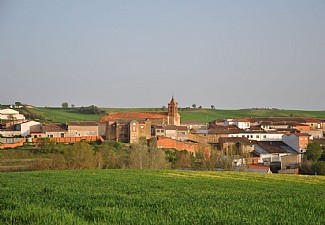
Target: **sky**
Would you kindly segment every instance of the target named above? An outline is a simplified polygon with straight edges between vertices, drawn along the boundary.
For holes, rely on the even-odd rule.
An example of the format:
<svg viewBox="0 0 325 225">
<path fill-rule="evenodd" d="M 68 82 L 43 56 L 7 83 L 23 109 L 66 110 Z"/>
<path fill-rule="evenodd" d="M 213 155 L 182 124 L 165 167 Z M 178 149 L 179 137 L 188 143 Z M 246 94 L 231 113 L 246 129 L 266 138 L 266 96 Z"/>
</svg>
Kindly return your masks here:
<svg viewBox="0 0 325 225">
<path fill-rule="evenodd" d="M 187 107 L 193 104 L 209 108 L 212 104 L 218 109 L 237 109 L 257 107 L 288 109 L 325 110 L 325 0 L 154 0 L 55 0 L 51 1 L 37 0 L 0 0 L 0 104 L 11 104 L 17 101 L 37 106 L 61 106 L 63 101 L 78 106 L 95 105 L 101 107 L 161 107 L 168 104 L 173 94 L 180 107 Z"/>
</svg>

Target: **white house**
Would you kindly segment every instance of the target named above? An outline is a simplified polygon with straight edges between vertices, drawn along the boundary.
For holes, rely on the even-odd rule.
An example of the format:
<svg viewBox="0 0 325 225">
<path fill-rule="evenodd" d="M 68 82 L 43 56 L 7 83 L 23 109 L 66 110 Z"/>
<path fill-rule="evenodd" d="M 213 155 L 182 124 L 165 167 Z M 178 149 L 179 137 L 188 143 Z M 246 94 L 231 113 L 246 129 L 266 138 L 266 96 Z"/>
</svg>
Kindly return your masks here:
<svg viewBox="0 0 325 225">
<path fill-rule="evenodd" d="M 229 134 L 228 137 L 246 137 L 250 140 L 261 141 L 282 141 L 282 136 L 284 135 L 283 133 L 271 132 L 265 132 L 261 131 L 257 132 L 252 131 L 250 132 L 244 132 L 233 134 Z"/>
<path fill-rule="evenodd" d="M 27 121 L 29 122 L 25 122 L 15 125 L 15 130 L 20 131 L 21 136 L 25 137 L 29 135 L 30 135 L 31 132 L 40 132 L 42 127 L 40 122 L 32 121 Z"/>
<path fill-rule="evenodd" d="M 235 125 L 239 128 L 242 129 L 246 130 L 244 129 L 249 129 L 251 127 L 251 123 L 250 123 L 249 119 L 236 119 L 235 121 Z"/>
<path fill-rule="evenodd" d="M 25 119 L 24 115 L 20 114 L 19 113 L 18 111 L 11 109 L 4 109 L 0 110 L 0 119 L 3 120 L 19 120 L 24 121 Z"/>
</svg>

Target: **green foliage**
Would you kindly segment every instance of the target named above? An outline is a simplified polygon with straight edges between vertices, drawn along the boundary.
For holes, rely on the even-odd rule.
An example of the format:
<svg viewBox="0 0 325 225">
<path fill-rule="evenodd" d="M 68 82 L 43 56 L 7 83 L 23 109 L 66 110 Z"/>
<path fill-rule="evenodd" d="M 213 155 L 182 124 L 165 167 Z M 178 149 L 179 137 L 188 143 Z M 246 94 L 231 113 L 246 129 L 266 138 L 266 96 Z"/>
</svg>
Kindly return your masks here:
<svg viewBox="0 0 325 225">
<path fill-rule="evenodd" d="M 83 107 L 85 106 L 83 106 L 79 108 L 75 109 L 78 113 L 87 114 L 99 114 L 105 111 L 100 110 L 97 106 L 92 105 L 90 106 Z"/>
<path fill-rule="evenodd" d="M 93 170 L 91 171 L 49 171 L 18 173 L 2 173 L 0 181 L 0 224 L 135 224 L 325 224 L 324 210 L 325 210 L 324 190 L 325 181 L 324 177 L 283 175 L 273 174 L 269 175 L 244 173 L 183 171 L 171 171 Z"/>
<path fill-rule="evenodd" d="M 301 164 L 299 172 L 302 174 L 315 175 L 325 175 L 325 162 L 321 161 L 314 162 L 309 160 L 310 161 L 305 161 Z"/>
<path fill-rule="evenodd" d="M 71 148 L 67 149 L 64 153 L 64 157 L 68 165 L 69 170 L 70 169 L 75 169 L 79 170 L 86 169 L 92 169 L 96 168 L 97 163 L 96 160 L 95 153 L 92 147 L 92 146 L 85 142 L 78 142 L 80 143 L 75 143 Z"/>
<path fill-rule="evenodd" d="M 96 152 L 101 155 L 102 163 L 101 168 L 106 169 L 117 169 L 124 168 L 127 166 L 128 158 L 128 154 L 127 150 L 123 148 L 123 144 L 119 142 L 111 141 L 109 141 L 97 146 L 96 147 Z"/>
<path fill-rule="evenodd" d="M 165 152 L 161 149 L 157 149 L 155 141 L 150 141 L 149 143 L 149 147 L 147 146 L 147 142 L 145 137 L 140 137 L 138 143 L 134 143 L 130 145 L 129 166 L 129 168 L 134 169 L 166 169 L 170 166 L 166 157 L 166 156 Z"/>
<path fill-rule="evenodd" d="M 305 152 L 304 157 L 308 160 L 314 161 L 315 162 L 320 159 L 321 155 L 322 155 L 323 151 L 319 143 L 313 142 L 308 144 L 306 154 Z"/>
<path fill-rule="evenodd" d="M 16 103 L 15 101 L 15 106 L 22 106 L 22 103 L 18 101 Z"/>
<path fill-rule="evenodd" d="M 68 106 L 68 102 L 63 102 L 62 104 L 62 108 L 67 109 L 69 105 Z"/>
</svg>

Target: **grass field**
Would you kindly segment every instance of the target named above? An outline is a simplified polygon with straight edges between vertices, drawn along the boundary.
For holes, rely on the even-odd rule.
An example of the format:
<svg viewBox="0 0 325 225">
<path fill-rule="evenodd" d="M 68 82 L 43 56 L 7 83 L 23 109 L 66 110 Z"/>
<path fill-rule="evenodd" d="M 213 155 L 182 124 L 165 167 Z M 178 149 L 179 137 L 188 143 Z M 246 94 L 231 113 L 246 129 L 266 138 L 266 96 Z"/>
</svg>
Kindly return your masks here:
<svg viewBox="0 0 325 225">
<path fill-rule="evenodd" d="M 218 109 L 214 110 L 208 109 L 202 109 L 200 110 L 191 110 L 179 111 L 181 116 L 181 120 L 185 121 L 188 120 L 193 120 L 203 122 L 207 122 L 218 119 L 225 118 L 229 118 L 270 117 L 310 117 L 325 118 L 325 111 L 312 111 L 290 110 L 222 110 Z M 74 112 L 70 110 L 59 108 L 33 108 L 28 110 L 29 112 L 38 114 L 43 116 L 47 121 L 57 123 L 63 123 L 71 121 L 97 121 L 103 115 L 93 114 L 82 114 Z M 149 112 L 162 111 L 158 108 L 102 108 L 107 113 L 115 112 L 138 111 L 145 111 Z"/>
<path fill-rule="evenodd" d="M 314 176 L 298 176 L 273 174 L 269 175 L 227 172 L 179 171 L 145 171 L 123 170 L 101 170 L 99 171 L 49 171 L 14 173 L 0 173 L 0 224 L 325 224 L 325 178 Z"/>
</svg>

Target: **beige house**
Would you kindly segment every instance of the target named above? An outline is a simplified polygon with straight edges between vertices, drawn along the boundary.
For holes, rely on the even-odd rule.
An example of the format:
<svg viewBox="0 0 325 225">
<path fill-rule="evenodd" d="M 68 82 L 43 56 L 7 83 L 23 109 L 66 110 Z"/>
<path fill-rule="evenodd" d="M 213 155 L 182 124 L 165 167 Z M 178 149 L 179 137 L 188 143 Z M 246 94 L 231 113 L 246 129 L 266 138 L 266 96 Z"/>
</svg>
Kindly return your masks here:
<svg viewBox="0 0 325 225">
<path fill-rule="evenodd" d="M 140 137 L 145 137 L 146 139 L 150 139 L 151 137 L 151 122 L 146 120 L 141 120 L 143 121 L 137 120 L 131 120 L 129 124 L 129 135 L 130 135 L 129 139 L 130 143 L 137 143 Z"/>
<path fill-rule="evenodd" d="M 91 136 L 98 136 L 98 130 L 99 130 L 97 122 L 89 121 L 91 122 L 69 122 L 66 124 L 68 132 L 68 136 L 70 137 L 74 137 Z"/>
<path fill-rule="evenodd" d="M 181 124 L 181 126 L 186 126 L 188 130 L 192 130 L 207 129 L 207 125 L 206 123 L 202 123 L 197 121 L 182 121 Z"/>
<path fill-rule="evenodd" d="M 165 133 L 165 137 L 173 139 L 180 141 L 184 141 L 188 140 L 188 130 L 186 126 L 166 125 L 168 126 L 164 126 Z"/>
</svg>

